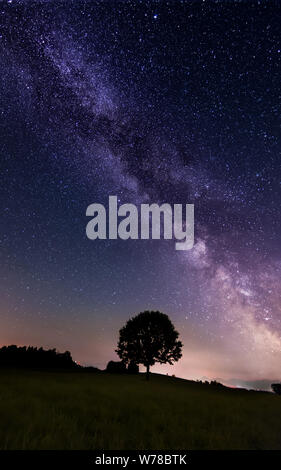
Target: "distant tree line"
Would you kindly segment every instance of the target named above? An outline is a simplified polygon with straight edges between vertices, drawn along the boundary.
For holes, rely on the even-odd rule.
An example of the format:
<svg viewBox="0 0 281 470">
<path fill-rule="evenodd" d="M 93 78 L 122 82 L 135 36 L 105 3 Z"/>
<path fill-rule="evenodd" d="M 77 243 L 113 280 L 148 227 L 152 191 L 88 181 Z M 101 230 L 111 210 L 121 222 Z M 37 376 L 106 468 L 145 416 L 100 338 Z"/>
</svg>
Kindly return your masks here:
<svg viewBox="0 0 281 470">
<path fill-rule="evenodd" d="M 79 367 L 72 359 L 70 351 L 66 351 L 62 354 L 55 349 L 44 350 L 41 346 L 40 348 L 29 346 L 21 346 L 11 345 L 9 346 L 3 346 L 0 350 L 0 367 L 36 368 L 57 368 L 62 369 L 75 368 Z"/>
<path fill-rule="evenodd" d="M 215 380 L 210 381 L 210 382 L 206 380 L 204 382 L 201 380 L 197 380 L 196 382 L 200 384 L 207 385 L 218 388 L 227 388 L 223 384 Z"/>
</svg>

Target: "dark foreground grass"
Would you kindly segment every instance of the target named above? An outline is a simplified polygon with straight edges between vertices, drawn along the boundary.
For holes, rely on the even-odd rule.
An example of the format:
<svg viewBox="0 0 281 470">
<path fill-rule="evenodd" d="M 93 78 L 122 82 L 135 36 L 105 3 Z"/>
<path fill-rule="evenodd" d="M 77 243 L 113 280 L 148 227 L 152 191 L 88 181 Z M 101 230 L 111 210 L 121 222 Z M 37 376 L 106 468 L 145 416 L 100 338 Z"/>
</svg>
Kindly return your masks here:
<svg viewBox="0 0 281 470">
<path fill-rule="evenodd" d="M 151 381 L 147 383 L 143 376 L 117 376 L 105 374 L 75 373 L 64 372 L 6 371 L 1 370 L 0 379 L 0 449 L 7 449 L 258 449 L 281 449 L 281 397 L 264 393 L 255 393 L 232 390 L 217 390 L 207 386 L 162 376 L 152 376 Z"/>
</svg>

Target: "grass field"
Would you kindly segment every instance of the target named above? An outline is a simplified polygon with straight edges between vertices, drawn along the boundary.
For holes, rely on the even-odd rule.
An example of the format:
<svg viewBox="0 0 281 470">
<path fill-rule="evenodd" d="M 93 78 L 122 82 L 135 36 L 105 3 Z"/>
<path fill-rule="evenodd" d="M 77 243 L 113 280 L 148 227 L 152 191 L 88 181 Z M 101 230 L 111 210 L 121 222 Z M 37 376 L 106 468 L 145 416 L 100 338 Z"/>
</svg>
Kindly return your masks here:
<svg viewBox="0 0 281 470">
<path fill-rule="evenodd" d="M 182 449 L 281 449 L 281 396 L 263 393 L 255 393 L 233 390 L 217 390 L 210 387 L 164 376 L 152 376 L 150 382 L 146 382 L 144 376 L 117 376 L 106 374 L 74 373 L 64 372 L 6 371 L 0 370 L 0 449 Z"/>
</svg>

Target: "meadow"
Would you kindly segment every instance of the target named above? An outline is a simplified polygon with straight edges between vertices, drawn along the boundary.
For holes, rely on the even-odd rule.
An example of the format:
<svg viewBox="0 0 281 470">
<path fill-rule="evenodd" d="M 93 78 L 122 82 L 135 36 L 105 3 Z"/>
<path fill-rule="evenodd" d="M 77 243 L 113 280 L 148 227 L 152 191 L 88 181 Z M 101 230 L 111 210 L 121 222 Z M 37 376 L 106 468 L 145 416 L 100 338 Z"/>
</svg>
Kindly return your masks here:
<svg viewBox="0 0 281 470">
<path fill-rule="evenodd" d="M 9 449 L 173 449 L 281 449 L 281 396 L 270 394 L 218 388 L 165 376 L 153 375 L 148 383 L 142 374 L 135 376 L 98 373 L 17 371 L 1 369 L 0 374 L 0 449 Z"/>
</svg>

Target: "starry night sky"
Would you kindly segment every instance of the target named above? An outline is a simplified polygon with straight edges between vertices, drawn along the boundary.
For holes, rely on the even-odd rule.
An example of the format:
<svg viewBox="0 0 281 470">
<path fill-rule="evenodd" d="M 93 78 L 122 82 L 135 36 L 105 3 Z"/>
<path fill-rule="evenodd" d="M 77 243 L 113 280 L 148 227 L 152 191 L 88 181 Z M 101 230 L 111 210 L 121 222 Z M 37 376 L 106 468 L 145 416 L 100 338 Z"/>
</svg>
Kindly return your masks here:
<svg viewBox="0 0 281 470">
<path fill-rule="evenodd" d="M 177 327 L 184 345 L 183 358 L 174 366 L 155 366 L 153 370 L 189 378 L 219 378 L 228 383 L 280 379 L 281 353 L 281 167 L 281 6 L 274 2 L 110 1 L 45 1 L 12 0 L 0 2 L 0 57 L 1 185 L 0 344 L 29 344 L 71 351 L 74 359 L 83 364 L 104 367 L 109 359 L 118 359 L 114 353 L 119 329 L 130 316 L 146 309 L 156 309 L 168 314 Z M 108 195 L 117 195 L 121 203 L 191 203 L 195 205 L 195 247 L 189 251 L 176 252 L 173 241 L 159 240 L 88 240 L 85 233 L 87 206 L 95 201 L 107 205 Z"/>
</svg>

